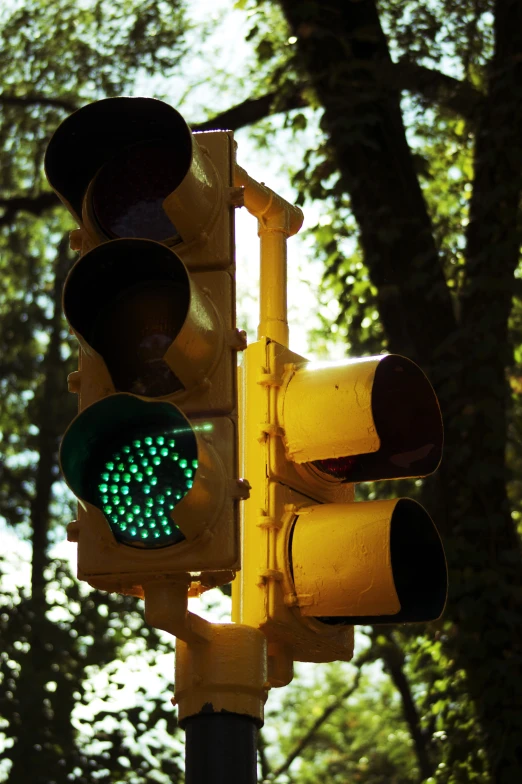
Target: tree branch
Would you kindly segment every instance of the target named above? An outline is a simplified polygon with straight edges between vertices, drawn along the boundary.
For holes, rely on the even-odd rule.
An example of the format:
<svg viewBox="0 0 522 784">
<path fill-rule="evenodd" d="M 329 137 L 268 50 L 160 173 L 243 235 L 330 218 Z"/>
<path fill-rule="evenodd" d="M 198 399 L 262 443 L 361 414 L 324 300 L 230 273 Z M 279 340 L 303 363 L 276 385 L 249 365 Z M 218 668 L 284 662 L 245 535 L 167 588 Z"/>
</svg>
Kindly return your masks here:
<svg viewBox="0 0 522 784">
<path fill-rule="evenodd" d="M 404 59 L 381 71 L 380 78 L 397 89 L 410 91 L 469 120 L 474 120 L 478 108 L 484 96 L 471 83 L 459 80 L 411 61 Z M 224 128 L 234 130 L 253 124 L 275 113 L 290 111 L 308 106 L 308 101 L 302 96 L 302 85 L 297 85 L 282 98 L 278 91 L 273 91 L 257 98 L 250 98 L 203 122 L 191 125 L 194 131 L 204 131 Z M 0 105 L 25 107 L 35 105 L 57 107 L 72 113 L 79 108 L 77 102 L 64 98 L 52 98 L 47 96 L 32 94 L 21 96 L 2 94 L 0 98 Z"/>
<path fill-rule="evenodd" d="M 310 105 L 302 96 L 300 86 L 296 86 L 294 90 L 282 97 L 275 90 L 258 98 L 248 99 L 204 122 L 192 125 L 192 131 L 202 131 L 220 129 L 235 130 L 258 122 L 276 112 L 286 112 Z"/>
<path fill-rule="evenodd" d="M 9 106 L 23 106 L 23 107 L 36 105 L 43 106 L 50 106 L 63 109 L 70 112 L 75 111 L 79 106 L 72 101 L 64 98 L 54 98 L 42 95 L 31 94 L 23 96 L 18 96 L 3 94 L 0 97 L 0 105 Z"/>
<path fill-rule="evenodd" d="M 406 90 L 463 118 L 474 124 L 485 96 L 469 82 L 456 79 L 436 70 L 431 69 L 406 59 L 401 59 L 398 63 L 394 64 L 387 74 L 383 74 L 384 80 L 388 76 L 387 80 L 389 85 L 401 91 Z"/>
<path fill-rule="evenodd" d="M 261 767 L 261 773 L 262 781 L 266 780 L 270 772 L 270 768 L 268 760 L 266 754 L 266 742 L 261 730 L 260 730 L 258 734 L 258 750 L 259 760 Z"/>
<path fill-rule="evenodd" d="M 380 630 L 374 632 L 374 637 L 381 636 L 386 637 L 386 643 L 378 645 L 379 653 L 390 676 L 401 697 L 404 717 L 408 726 L 414 745 L 418 765 L 421 776 L 420 781 L 424 781 L 433 775 L 434 767 L 429 757 L 427 747 L 426 738 L 421 729 L 419 715 L 412 694 L 409 683 L 403 668 L 405 656 L 402 650 L 395 641 L 390 630 Z"/>
<path fill-rule="evenodd" d="M 36 216 L 40 215 L 47 210 L 60 205 L 60 201 L 54 192 L 46 191 L 34 197 L 30 196 L 24 196 L 8 198 L 0 198 L 0 208 L 5 208 L 4 214 L 0 219 L 0 226 L 9 224 L 14 218 L 17 212 L 23 211 L 28 212 Z"/>
<path fill-rule="evenodd" d="M 382 83 L 401 91 L 407 90 L 451 112 L 463 117 L 470 122 L 474 122 L 484 96 L 469 82 L 459 80 L 411 61 L 404 59 L 397 63 L 377 68 L 376 74 Z M 309 105 L 303 96 L 303 85 L 295 85 L 282 99 L 276 90 L 254 99 L 248 99 L 204 122 L 191 125 L 193 131 L 204 131 L 224 128 L 234 130 L 254 124 L 275 113 L 292 111 Z"/>
<path fill-rule="evenodd" d="M 473 123 L 483 99 L 483 95 L 468 82 L 463 82 L 405 59 L 397 63 L 378 68 L 379 79 L 385 84 L 398 90 L 407 90 L 461 116 Z M 204 131 L 227 128 L 233 131 L 256 123 L 275 113 L 287 112 L 308 106 L 308 102 L 303 96 L 303 85 L 299 84 L 282 95 L 276 90 L 259 97 L 248 99 L 201 123 L 192 124 L 192 131 Z M 0 199 L 0 207 L 6 207 L 6 212 L 0 219 L 0 227 L 11 222 L 18 211 L 26 211 L 38 216 L 47 209 L 58 206 L 59 201 L 54 193 L 45 192 L 36 197 L 17 197 L 9 199 Z M 20 106 L 41 105 L 55 106 L 73 113 L 79 106 L 70 100 L 36 95 L 18 96 L 0 95 L 0 105 L 16 105 Z"/>
<path fill-rule="evenodd" d="M 328 705 L 303 736 L 286 759 L 271 775 L 270 780 L 275 780 L 281 775 L 286 772 L 294 760 L 301 754 L 304 749 L 310 742 L 324 723 L 328 720 L 333 713 L 342 706 L 343 702 L 355 692 L 358 687 L 361 676 L 361 669 L 358 669 L 353 682 L 350 686 Z"/>
</svg>

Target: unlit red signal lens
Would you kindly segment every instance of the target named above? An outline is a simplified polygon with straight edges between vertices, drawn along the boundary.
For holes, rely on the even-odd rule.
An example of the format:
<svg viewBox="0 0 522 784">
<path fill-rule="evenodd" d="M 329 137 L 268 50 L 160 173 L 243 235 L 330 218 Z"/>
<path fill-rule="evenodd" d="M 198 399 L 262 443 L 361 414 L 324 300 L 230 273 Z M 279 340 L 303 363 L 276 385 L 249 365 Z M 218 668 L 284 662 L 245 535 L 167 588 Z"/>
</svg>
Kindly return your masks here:
<svg viewBox="0 0 522 784">
<path fill-rule="evenodd" d="M 177 236 L 177 230 L 167 216 L 162 205 L 166 197 L 178 187 L 186 173 L 186 162 L 175 147 L 162 140 L 152 139 L 126 148 L 102 166 L 93 182 L 91 195 L 93 211 L 102 230 L 109 238 L 144 238 L 161 241 Z"/>
</svg>

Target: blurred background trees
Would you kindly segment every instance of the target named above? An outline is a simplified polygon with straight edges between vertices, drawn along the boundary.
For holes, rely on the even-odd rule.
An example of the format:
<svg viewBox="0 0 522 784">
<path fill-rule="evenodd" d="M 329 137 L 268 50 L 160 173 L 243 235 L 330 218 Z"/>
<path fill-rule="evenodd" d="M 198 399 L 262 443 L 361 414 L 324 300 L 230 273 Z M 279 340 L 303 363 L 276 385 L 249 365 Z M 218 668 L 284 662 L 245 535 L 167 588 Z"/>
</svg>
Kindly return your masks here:
<svg viewBox="0 0 522 784">
<path fill-rule="evenodd" d="M 238 131 L 240 161 L 255 174 L 256 164 L 269 184 L 284 176 L 309 217 L 300 249 L 301 268 L 290 268 L 290 289 L 320 262 L 324 275 L 315 314 L 294 309 L 293 334 L 309 329 L 310 355 L 357 355 L 389 350 L 410 356 L 428 372 L 441 402 L 447 436 L 443 463 L 435 477 L 399 489 L 422 499 L 443 533 L 450 574 L 450 598 L 444 619 L 427 627 L 361 629 L 352 664 L 301 665 L 292 686 L 270 696 L 259 761 L 261 779 L 279 784 L 317 782 L 519 782 L 522 774 L 522 568 L 520 546 L 521 483 L 522 295 L 519 257 L 522 172 L 522 0 L 438 0 L 427 2 L 351 0 L 211 1 L 59 0 L 9 0 L 0 11 L 3 50 L 0 54 L 0 533 L 3 578 L 0 584 L 0 780 L 21 783 L 182 781 L 182 739 L 170 703 L 171 641 L 143 625 L 141 607 L 134 600 L 92 591 L 78 582 L 60 544 L 75 508 L 60 479 L 56 456 L 60 438 L 76 405 L 66 390 L 66 374 L 75 367 L 75 351 L 61 314 L 61 286 L 74 257 L 68 247 L 69 218 L 47 186 L 41 163 L 52 130 L 74 109 L 90 101 L 119 94 L 150 94 L 174 104 L 196 128 L 227 127 Z M 252 283 L 240 278 L 240 317 L 255 322 Z M 257 261 L 238 244 L 238 275 Z M 382 485 L 359 488 L 360 498 L 391 491 Z"/>
</svg>

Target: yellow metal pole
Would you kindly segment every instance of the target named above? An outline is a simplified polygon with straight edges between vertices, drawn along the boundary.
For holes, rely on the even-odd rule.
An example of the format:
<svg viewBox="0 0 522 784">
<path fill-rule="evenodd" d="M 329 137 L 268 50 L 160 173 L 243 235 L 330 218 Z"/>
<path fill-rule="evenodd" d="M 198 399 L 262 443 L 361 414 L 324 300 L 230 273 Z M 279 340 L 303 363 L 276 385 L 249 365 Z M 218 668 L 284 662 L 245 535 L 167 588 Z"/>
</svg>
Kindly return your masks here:
<svg viewBox="0 0 522 784">
<path fill-rule="evenodd" d="M 260 321 L 258 329 L 258 338 L 265 337 L 272 339 L 284 346 L 288 346 L 289 336 L 287 313 L 287 238 L 297 233 L 302 226 L 303 214 L 299 207 L 292 205 L 265 185 L 251 178 L 244 169 L 236 165 L 234 183 L 244 188 L 244 204 L 248 211 L 258 219 L 258 234 L 260 238 Z"/>
<path fill-rule="evenodd" d="M 265 222 L 260 219 L 258 223 L 258 234 L 260 238 L 261 265 L 260 270 L 260 321 L 258 329 L 258 339 L 264 336 L 269 337 L 283 345 L 288 346 L 289 336 L 289 330 L 287 318 L 287 266 L 286 237 L 280 230 L 268 228 Z"/>
</svg>

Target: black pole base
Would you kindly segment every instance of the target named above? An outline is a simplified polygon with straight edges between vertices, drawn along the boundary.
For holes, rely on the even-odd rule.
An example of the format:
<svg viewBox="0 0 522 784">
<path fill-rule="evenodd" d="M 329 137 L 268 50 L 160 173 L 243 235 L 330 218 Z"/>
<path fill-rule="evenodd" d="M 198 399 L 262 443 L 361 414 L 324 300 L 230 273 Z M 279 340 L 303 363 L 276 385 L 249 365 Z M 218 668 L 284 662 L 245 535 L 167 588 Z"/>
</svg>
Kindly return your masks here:
<svg viewBox="0 0 522 784">
<path fill-rule="evenodd" d="M 257 747 L 258 725 L 253 718 L 240 714 L 221 712 L 223 713 L 202 713 L 184 720 L 183 724 L 186 734 L 186 753 L 185 784 L 257 784 Z"/>
</svg>

